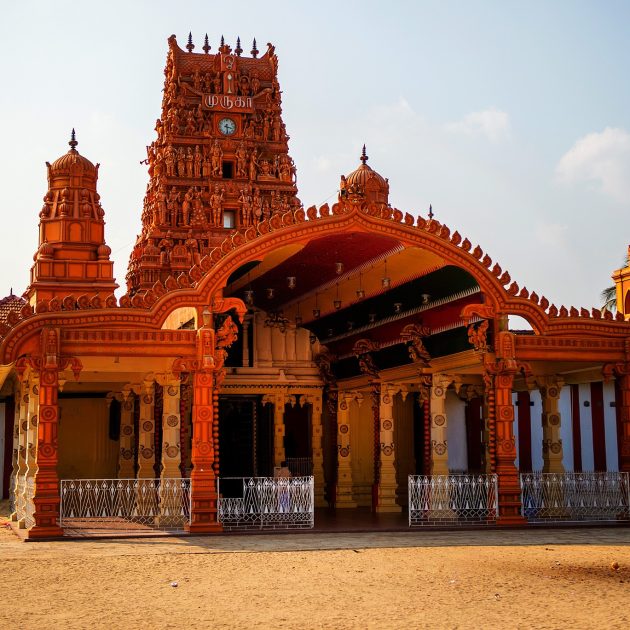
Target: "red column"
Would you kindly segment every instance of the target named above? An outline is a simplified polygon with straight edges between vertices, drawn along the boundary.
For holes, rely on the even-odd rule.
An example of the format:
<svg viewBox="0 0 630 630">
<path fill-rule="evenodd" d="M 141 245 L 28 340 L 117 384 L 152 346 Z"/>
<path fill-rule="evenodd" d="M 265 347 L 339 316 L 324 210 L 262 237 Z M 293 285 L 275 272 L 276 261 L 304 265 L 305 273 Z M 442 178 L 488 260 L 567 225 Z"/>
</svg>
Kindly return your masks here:
<svg viewBox="0 0 630 630">
<path fill-rule="evenodd" d="M 516 454 L 515 439 L 513 428 L 514 422 L 514 408 L 512 402 L 512 390 L 514 374 L 510 372 L 499 372 L 494 379 L 495 402 L 496 448 L 496 472 L 498 476 L 498 488 L 499 516 L 496 524 L 511 525 L 520 525 L 526 522 L 521 513 L 521 491 L 518 471 L 515 465 Z"/>
<path fill-rule="evenodd" d="M 519 467 L 522 472 L 531 472 L 533 468 L 532 465 L 531 425 L 531 416 L 530 395 L 528 391 L 518 392 L 517 404 L 518 408 L 519 451 Z"/>
<path fill-rule="evenodd" d="M 192 417 L 193 432 L 191 458 L 192 462 L 191 483 L 191 522 L 187 528 L 191 533 L 216 532 L 223 530 L 217 519 L 217 497 L 216 476 L 213 468 L 214 462 L 214 455 L 213 422 L 214 418 L 213 395 L 213 375 L 211 371 L 198 371 L 193 372 L 192 392 L 193 396 Z"/>
<path fill-rule="evenodd" d="M 617 432 L 618 438 L 619 470 L 622 472 L 630 472 L 630 365 L 624 365 L 617 370 L 616 374 L 618 381 L 619 401 L 616 403 L 620 406 L 617 416 L 618 428 Z"/>
</svg>

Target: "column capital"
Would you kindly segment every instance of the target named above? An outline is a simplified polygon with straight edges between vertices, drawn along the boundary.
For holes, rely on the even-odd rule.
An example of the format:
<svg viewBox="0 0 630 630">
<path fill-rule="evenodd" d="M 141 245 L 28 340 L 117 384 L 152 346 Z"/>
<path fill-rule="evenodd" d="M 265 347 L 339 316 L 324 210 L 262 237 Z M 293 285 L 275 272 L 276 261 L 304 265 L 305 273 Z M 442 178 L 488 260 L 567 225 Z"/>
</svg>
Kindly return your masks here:
<svg viewBox="0 0 630 630">
<path fill-rule="evenodd" d="M 555 375 L 550 375 L 546 376 L 535 376 L 534 380 L 536 387 L 540 390 L 542 397 L 559 398 L 561 390 L 565 383 L 565 381 L 563 377 Z"/>
</svg>

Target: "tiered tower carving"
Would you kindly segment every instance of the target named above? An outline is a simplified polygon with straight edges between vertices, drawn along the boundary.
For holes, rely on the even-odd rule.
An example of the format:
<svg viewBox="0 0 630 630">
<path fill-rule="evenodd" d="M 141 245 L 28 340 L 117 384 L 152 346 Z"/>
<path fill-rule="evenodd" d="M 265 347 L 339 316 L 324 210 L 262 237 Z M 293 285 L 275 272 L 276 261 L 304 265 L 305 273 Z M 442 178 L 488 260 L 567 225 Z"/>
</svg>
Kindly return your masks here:
<svg viewBox="0 0 630 630">
<path fill-rule="evenodd" d="M 40 214 L 39 235 L 39 245 L 31 271 L 31 280 L 25 296 L 33 308 L 42 302 L 57 298 L 64 299 L 69 309 L 75 299 L 96 306 L 111 302 L 115 303 L 114 291 L 118 287 L 113 276 L 113 263 L 110 259 L 111 250 L 104 240 L 104 213 L 97 190 L 98 166 L 80 154 L 76 148 L 78 144 L 73 128 L 70 143 L 70 150 L 51 164 L 47 162 L 48 174 L 48 188 Z"/>
<path fill-rule="evenodd" d="M 272 45 L 268 44 L 266 53 L 259 59 L 255 39 L 250 57 L 243 57 L 239 38 L 234 52 L 222 39 L 217 54 L 210 54 L 207 36 L 202 54 L 195 53 L 191 36 L 184 52 L 178 45 L 174 35 L 169 40 L 161 118 L 156 123 L 157 139 L 146 149 L 149 178 L 142 216 L 142 230 L 131 254 L 127 277 L 128 290 L 131 295 L 150 288 L 158 281 L 186 272 L 214 247 L 221 243 L 230 230 L 252 226 L 273 214 L 301 206 L 297 194 L 295 165 L 288 153 L 288 137 L 281 115 L 281 93 L 277 78 L 278 61 Z"/>
</svg>

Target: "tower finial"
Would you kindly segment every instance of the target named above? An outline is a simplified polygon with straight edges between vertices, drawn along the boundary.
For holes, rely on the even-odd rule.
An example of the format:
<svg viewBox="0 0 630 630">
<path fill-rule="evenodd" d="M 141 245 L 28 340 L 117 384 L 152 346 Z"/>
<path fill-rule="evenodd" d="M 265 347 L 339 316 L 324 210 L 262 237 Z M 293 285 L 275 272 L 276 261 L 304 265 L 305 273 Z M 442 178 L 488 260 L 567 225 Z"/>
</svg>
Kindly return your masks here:
<svg viewBox="0 0 630 630">
<path fill-rule="evenodd" d="M 71 150 L 76 150 L 76 146 L 79 144 L 77 143 L 75 130 L 73 127 L 71 134 L 71 139 L 68 144 L 71 148 Z"/>
<path fill-rule="evenodd" d="M 207 33 L 205 35 L 204 44 L 202 48 L 203 49 L 205 54 L 208 54 L 211 48 L 211 47 L 209 44 L 208 36 Z"/>
<path fill-rule="evenodd" d="M 192 40 L 192 34 L 193 33 L 189 32 L 188 41 L 186 48 L 190 54 L 192 52 L 195 47 Z"/>
<path fill-rule="evenodd" d="M 240 57 L 243 51 L 243 50 L 241 46 L 240 37 L 237 37 L 237 44 L 235 50 L 236 55 Z"/>
<path fill-rule="evenodd" d="M 362 150 L 362 153 L 360 159 L 363 164 L 367 164 L 366 163 L 368 160 L 369 159 L 366 153 L 366 147 L 364 143 Z"/>
<path fill-rule="evenodd" d="M 258 54 L 259 51 L 258 51 L 256 43 L 256 39 L 254 37 L 252 47 L 251 54 L 253 58 L 257 58 Z"/>
<path fill-rule="evenodd" d="M 222 34 L 220 42 L 220 45 L 222 48 L 225 44 L 224 36 Z"/>
<path fill-rule="evenodd" d="M 434 214 L 432 209 L 432 205 L 430 203 L 429 210 L 429 214 L 428 212 L 429 219 L 433 220 Z"/>
</svg>

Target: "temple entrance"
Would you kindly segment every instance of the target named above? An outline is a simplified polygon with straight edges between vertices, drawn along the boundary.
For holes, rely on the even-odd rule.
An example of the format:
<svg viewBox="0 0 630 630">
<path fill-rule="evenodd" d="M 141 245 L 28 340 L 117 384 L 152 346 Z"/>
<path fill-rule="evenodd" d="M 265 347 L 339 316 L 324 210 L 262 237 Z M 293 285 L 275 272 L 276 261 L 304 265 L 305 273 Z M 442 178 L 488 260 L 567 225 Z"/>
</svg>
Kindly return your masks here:
<svg viewBox="0 0 630 630">
<path fill-rule="evenodd" d="M 220 458 L 219 477 L 236 477 L 267 476 L 273 474 L 273 424 L 271 411 L 268 406 L 262 405 L 261 396 L 220 396 L 219 401 L 219 447 Z"/>
</svg>

